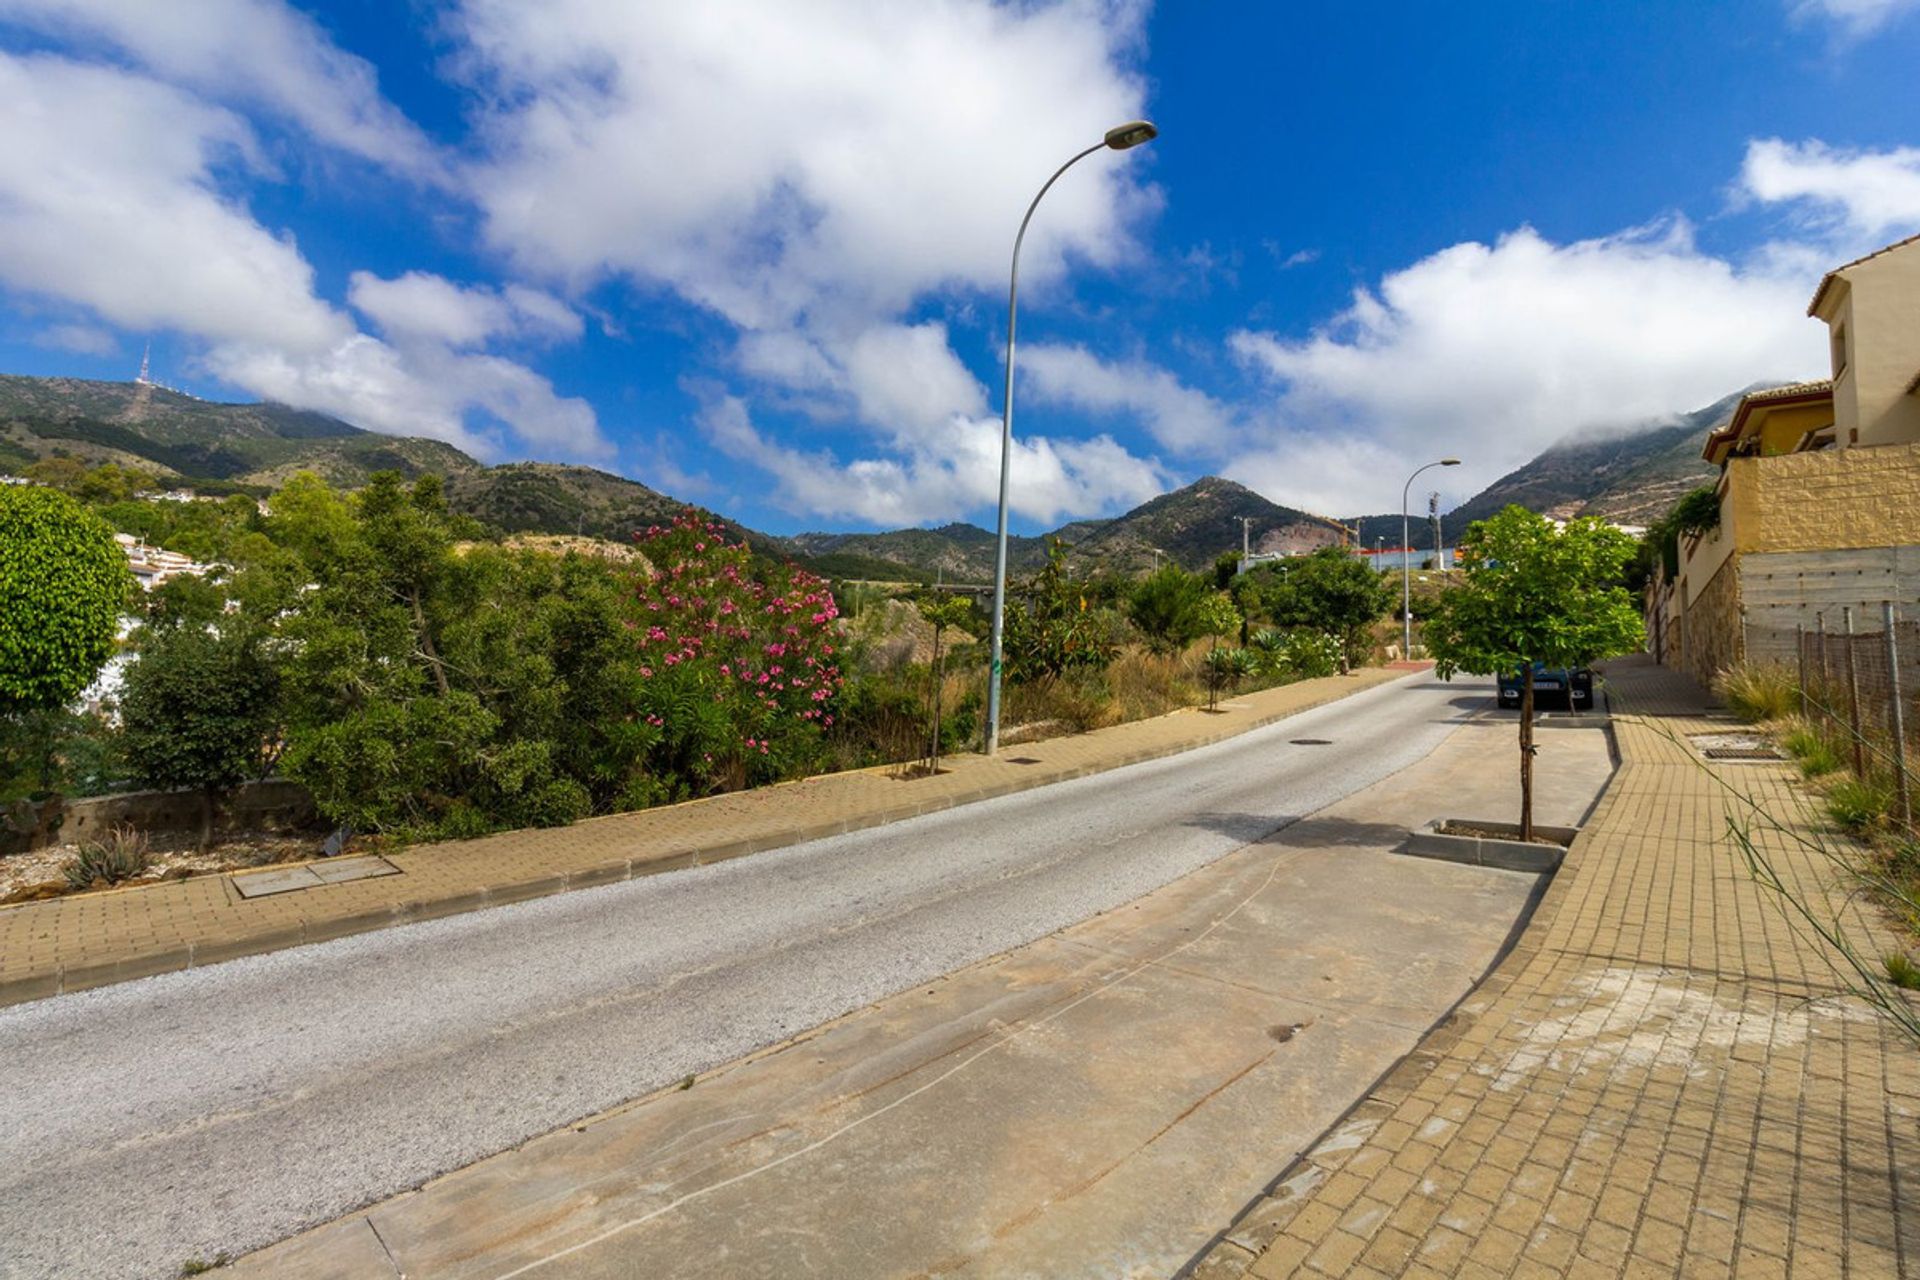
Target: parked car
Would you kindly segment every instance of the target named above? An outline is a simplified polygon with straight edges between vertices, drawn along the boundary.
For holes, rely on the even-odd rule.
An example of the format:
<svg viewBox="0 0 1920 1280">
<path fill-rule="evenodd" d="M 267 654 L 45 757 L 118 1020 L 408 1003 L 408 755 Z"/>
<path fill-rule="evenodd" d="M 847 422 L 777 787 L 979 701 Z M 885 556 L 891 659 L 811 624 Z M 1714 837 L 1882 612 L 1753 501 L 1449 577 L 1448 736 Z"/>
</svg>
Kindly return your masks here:
<svg viewBox="0 0 1920 1280">
<path fill-rule="evenodd" d="M 1585 667 L 1572 669 L 1550 668 L 1537 662 L 1534 666 L 1535 705 L 1563 705 L 1573 710 L 1588 710 L 1593 704 L 1593 674 Z M 1499 705 L 1503 708 L 1520 709 L 1522 697 L 1522 677 L 1519 671 L 1500 675 L 1498 682 Z"/>
</svg>

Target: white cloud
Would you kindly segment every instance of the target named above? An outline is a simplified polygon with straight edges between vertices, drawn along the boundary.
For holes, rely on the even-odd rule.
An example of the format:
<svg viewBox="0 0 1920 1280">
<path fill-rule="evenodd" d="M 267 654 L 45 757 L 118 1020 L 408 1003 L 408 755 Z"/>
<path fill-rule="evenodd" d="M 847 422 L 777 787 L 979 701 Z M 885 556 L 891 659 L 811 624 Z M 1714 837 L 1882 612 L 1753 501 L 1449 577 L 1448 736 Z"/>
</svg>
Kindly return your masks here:
<svg viewBox="0 0 1920 1280">
<path fill-rule="evenodd" d="M 205 366 L 237 388 L 299 406 L 330 411 L 369 429 L 427 435 L 490 454 L 502 447 L 497 427 L 467 423 L 470 411 L 503 426 L 528 445 L 571 456 L 604 457 L 610 451 L 584 401 L 558 397 L 545 377 L 497 356 L 455 351 L 449 332 L 463 303 L 471 313 L 495 305 L 514 332 L 547 334 L 565 326 L 559 301 L 527 289 L 467 295 L 448 284 L 454 302 L 438 314 L 422 302 L 419 325 L 389 344 L 359 332 L 349 316 L 316 295 L 313 271 L 290 238 L 272 233 L 220 188 L 224 166 L 237 165 L 258 178 L 255 136 L 239 116 L 141 74 L 49 56 L 19 57 L 0 53 L 0 135 L 8 138 L 8 163 L 0 168 L 0 281 L 12 289 L 78 305 L 121 330 L 174 330 L 205 343 Z M 384 295 L 394 316 L 408 315 L 400 301 L 442 297 L 428 276 Z M 392 283 L 366 277 L 373 294 Z"/>
<path fill-rule="evenodd" d="M 433 342 L 399 348 L 364 334 L 355 334 L 323 353 L 295 354 L 276 348 L 240 343 L 218 344 L 209 351 L 205 363 L 221 379 L 273 400 L 330 413 L 372 430 L 440 439 L 482 457 L 498 456 L 505 446 L 500 432 L 485 421 L 477 427 L 468 420 L 474 410 L 510 428 L 513 435 L 545 456 L 605 458 L 612 454 L 586 401 L 557 395 L 548 379 L 522 365 L 491 355 L 459 353 Z"/>
<path fill-rule="evenodd" d="M 1743 195 L 1764 203 L 1794 202 L 1809 210 L 1815 227 L 1833 234 L 1850 249 L 1868 249 L 1882 242 L 1920 232 L 1920 148 L 1906 147 L 1875 151 L 1831 147 L 1817 139 L 1793 144 L 1776 138 L 1750 142 L 1739 180 Z"/>
<path fill-rule="evenodd" d="M 1357 290 L 1349 308 L 1302 340 L 1243 330 L 1230 340 L 1236 353 L 1283 388 L 1271 445 L 1239 460 L 1233 470 L 1277 499 L 1313 509 L 1352 513 L 1393 509 L 1404 474 L 1427 459 L 1453 453 L 1467 463 L 1447 476 L 1457 497 L 1473 492 L 1561 438 L 1584 430 L 1619 429 L 1712 401 L 1749 382 L 1817 374 L 1824 366 L 1824 341 L 1802 312 L 1813 280 L 1802 274 L 1741 267 L 1698 250 L 1685 223 L 1676 221 L 1561 246 L 1524 227 L 1492 244 L 1458 244 L 1383 278 L 1378 288 Z"/>
<path fill-rule="evenodd" d="M 1795 15 L 1802 18 L 1824 18 L 1836 23 L 1846 35 L 1856 37 L 1868 35 L 1903 15 L 1920 10 L 1920 0 L 1799 0 L 1792 8 Z"/>
<path fill-rule="evenodd" d="M 422 179 L 446 182 L 448 169 L 423 134 L 381 94 L 372 65 L 336 47 L 314 20 L 278 0 L 181 0 L 158 8 L 149 0 L 0 0 L 0 20 L 24 24 L 76 40 L 102 42 L 164 79 L 221 100 L 259 104 L 292 121 L 320 142 Z"/>
<path fill-rule="evenodd" d="M 350 277 L 348 297 L 351 304 L 396 341 L 426 339 L 457 348 L 475 347 L 495 338 L 516 336 L 578 338 L 584 330 L 580 316 L 551 294 L 518 285 L 502 290 L 457 284 L 436 274 L 413 271 L 389 280 L 360 270 Z"/>
<path fill-rule="evenodd" d="M 1060 162 L 1141 109 L 1142 85 L 1118 67 L 1117 50 L 1136 29 L 1131 9 L 1088 1 L 1020 8 L 954 3 L 902 5 L 843 0 L 774 7 L 748 0 L 616 4 L 570 0 L 533 8 L 508 0 L 468 0 L 450 24 L 468 43 L 467 75 L 511 106 L 486 126 L 494 157 L 474 177 L 490 240 L 533 269 L 581 280 L 616 273 L 667 284 L 749 329 L 787 328 L 810 314 L 851 306 L 859 316 L 894 315 L 922 292 L 951 283 L 998 284 L 1023 204 Z M 1067 251 L 1104 263 L 1132 250 L 1126 217 L 1154 199 L 1139 183 L 1137 161 L 1101 154 L 1054 189 L 1030 236 L 1022 265 L 1035 283 L 1058 275 Z"/>
<path fill-rule="evenodd" d="M 214 170 L 218 163 L 250 164 L 255 149 L 251 132 L 240 118 L 149 79 L 49 57 L 16 57 L 0 53 L 0 135 L 7 137 L 7 163 L 0 167 L 0 276 L 19 289 L 82 303 L 123 329 L 181 328 L 213 338 L 266 341 L 301 350 L 323 349 L 351 331 L 346 319 L 313 296 L 313 272 L 290 240 L 270 233 L 218 191 Z"/>
<path fill-rule="evenodd" d="M 903 439 L 924 439 L 928 433 L 941 431 L 954 416 L 980 416 L 986 412 L 986 394 L 979 382 L 950 349 L 945 324 L 930 322 L 918 325 L 881 325 L 863 331 L 846 346 L 846 380 L 862 419 Z"/>
<path fill-rule="evenodd" d="M 119 349 L 117 339 L 110 331 L 98 325 L 64 323 L 51 325 L 35 335 L 32 339 L 36 345 L 85 355 L 104 356 L 116 353 Z"/>
<path fill-rule="evenodd" d="M 1234 411 L 1211 396 L 1181 383 L 1173 374 L 1146 361 L 1105 362 L 1082 346 L 1038 345 L 1020 350 L 1018 372 L 1021 394 L 1030 391 L 1042 402 L 1065 404 L 1098 413 L 1126 415 L 1140 420 L 1163 447 L 1184 455 L 1220 456 L 1231 448 L 1240 434 Z"/>
<path fill-rule="evenodd" d="M 946 290 L 1001 290 L 1021 211 L 1062 161 L 1142 111 L 1144 85 L 1127 67 L 1145 12 L 1134 0 L 1083 0 L 1017 5 L 822 0 L 797 7 L 725 0 L 694 5 L 563 0 L 535 10 L 509 0 L 466 0 L 446 27 L 463 45 L 462 76 L 500 109 L 481 124 L 485 158 L 472 169 L 487 241 L 527 275 L 582 287 L 612 276 L 670 290 L 729 321 L 737 331 L 736 365 L 762 399 L 865 425 L 884 457 L 839 468 L 802 449 L 785 454 L 790 502 L 805 494 L 818 514 L 864 510 L 869 518 L 920 521 L 958 513 L 955 501 L 981 502 L 979 443 L 987 403 L 986 391 L 953 351 L 945 324 L 905 322 L 915 302 Z M 1130 228 L 1159 201 L 1142 176 L 1142 156 L 1098 152 L 1052 189 L 1026 240 L 1021 269 L 1029 305 L 1041 303 L 1073 259 L 1103 266 L 1140 253 Z M 1130 496 L 1156 467 L 1105 439 L 1034 445 L 1031 509 L 1092 512 Z M 1111 495 L 1089 498 L 1095 475 L 1115 477 Z M 855 500 L 834 496 L 829 479 L 867 495 Z"/>
<path fill-rule="evenodd" d="M 901 456 L 838 460 L 829 452 L 797 449 L 769 439 L 754 426 L 746 403 L 734 395 L 711 396 L 699 419 L 708 440 L 735 460 L 774 476 L 779 486 L 774 499 L 794 513 L 853 520 L 887 527 L 960 518 L 997 501 L 1001 425 L 997 419 L 956 417 L 946 424 L 941 449 L 910 448 Z M 1133 506 L 1166 490 L 1170 479 L 1157 462 L 1137 457 L 1105 435 L 1088 440 L 1053 440 L 1031 437 L 1014 442 L 1008 507 L 1017 515 L 1049 526 L 1067 518 L 1100 514 L 1118 504 Z"/>
</svg>

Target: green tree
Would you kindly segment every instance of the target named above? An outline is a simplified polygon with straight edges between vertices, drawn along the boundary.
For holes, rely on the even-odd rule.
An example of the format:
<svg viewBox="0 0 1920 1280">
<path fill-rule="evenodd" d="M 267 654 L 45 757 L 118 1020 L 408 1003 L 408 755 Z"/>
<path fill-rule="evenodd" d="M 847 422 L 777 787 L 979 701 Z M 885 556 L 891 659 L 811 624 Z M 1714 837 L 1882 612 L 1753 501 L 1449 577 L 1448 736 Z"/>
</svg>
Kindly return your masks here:
<svg viewBox="0 0 1920 1280">
<path fill-rule="evenodd" d="M 1219 661 L 1219 638 L 1239 628 L 1242 622 L 1240 612 L 1225 593 L 1209 592 L 1194 609 L 1197 631 L 1211 639 L 1206 667 L 1209 693 L 1209 711 L 1216 710 L 1219 688 L 1230 678 L 1237 678 L 1239 668 L 1233 663 Z"/>
<path fill-rule="evenodd" d="M 1150 648 L 1162 653 L 1179 652 L 1204 633 L 1199 610 L 1209 595 L 1206 579 L 1169 563 L 1139 583 L 1128 600 L 1128 617 L 1146 638 Z"/>
<path fill-rule="evenodd" d="M 119 701 L 124 749 L 129 762 L 143 783 L 160 788 L 197 790 L 202 799 L 199 845 L 204 850 L 210 842 L 215 813 L 223 797 L 241 782 L 265 775 L 272 764 L 279 720 L 280 671 L 261 636 L 235 614 L 212 625 L 198 620 L 144 628 Z"/>
<path fill-rule="evenodd" d="M 60 708 L 85 689 L 113 651 L 120 614 L 128 602 L 132 581 L 127 561 L 106 524 L 71 499 L 46 487 L 0 486 L 0 715 L 11 716 Z"/>
<path fill-rule="evenodd" d="M 71 493 L 78 487 L 86 476 L 88 470 L 84 463 L 72 457 L 56 455 L 41 459 L 27 466 L 23 473 L 26 477 L 40 484 Z"/>
<path fill-rule="evenodd" d="M 275 497 L 267 530 L 295 560 L 294 568 L 265 555 L 234 584 L 247 609 L 272 617 L 288 656 L 286 772 L 309 786 L 327 817 L 357 829 L 416 835 L 468 836 L 505 825 L 555 825 L 601 810 L 644 802 L 652 794 L 636 787 L 658 726 L 645 721 L 631 631 L 637 608 L 620 569 L 603 560 L 481 545 L 454 550 L 471 528 L 445 509 L 437 481 L 404 485 L 386 475 L 350 500 L 310 477 L 297 479 Z"/>
<path fill-rule="evenodd" d="M 973 602 L 968 595 L 956 594 L 943 599 L 924 601 L 917 606 L 921 615 L 933 628 L 933 648 L 930 664 L 930 690 L 928 768 L 930 773 L 938 773 L 941 748 L 942 708 L 941 704 L 944 680 L 944 659 L 942 641 L 945 630 L 962 626 L 973 615 Z"/>
<path fill-rule="evenodd" d="M 1519 733 L 1522 800 L 1520 826 L 1523 840 L 1532 838 L 1534 665 L 1573 669 L 1638 646 L 1643 638 L 1641 614 L 1633 597 L 1621 582 L 1636 545 L 1631 537 L 1593 519 L 1578 519 L 1558 530 L 1547 518 L 1511 505 L 1493 517 L 1470 526 L 1459 546 L 1464 579 L 1445 595 L 1425 634 L 1443 679 L 1460 670 L 1482 675 L 1519 674 L 1523 685 Z"/>
<path fill-rule="evenodd" d="M 1067 576 L 1067 547 L 1056 539 L 1049 542 L 1047 563 L 1009 600 L 1004 622 L 1003 641 L 1006 674 L 1010 680 L 1027 682 L 1051 679 L 1071 670 L 1107 666 L 1116 650 L 1098 612 L 1090 609 L 1086 593 Z"/>
<path fill-rule="evenodd" d="M 1290 562 L 1269 579 L 1259 598 L 1271 620 L 1283 627 L 1305 627 L 1334 636 L 1340 644 L 1342 674 L 1363 663 L 1371 649 L 1372 627 L 1391 609 L 1395 594 L 1377 570 L 1338 547 L 1329 547 Z"/>
</svg>

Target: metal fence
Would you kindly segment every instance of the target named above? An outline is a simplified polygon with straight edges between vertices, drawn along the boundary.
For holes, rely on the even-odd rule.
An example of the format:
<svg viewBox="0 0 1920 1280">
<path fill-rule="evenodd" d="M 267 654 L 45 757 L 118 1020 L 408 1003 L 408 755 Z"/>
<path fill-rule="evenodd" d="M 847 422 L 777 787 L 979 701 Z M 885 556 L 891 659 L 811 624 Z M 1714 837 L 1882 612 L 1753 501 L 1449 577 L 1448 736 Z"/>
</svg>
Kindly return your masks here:
<svg viewBox="0 0 1920 1280">
<path fill-rule="evenodd" d="M 1856 777 L 1887 779 L 1895 792 L 1894 816 L 1909 830 L 1914 826 L 1915 781 L 1912 766 L 1920 761 L 1920 620 L 1902 616 L 1902 608 L 1889 602 L 1876 609 L 1840 608 L 1836 617 L 1818 613 L 1813 627 L 1798 627 L 1790 651 L 1797 655 L 1797 677 L 1803 717 L 1826 724 L 1848 747 L 1850 765 Z"/>
</svg>

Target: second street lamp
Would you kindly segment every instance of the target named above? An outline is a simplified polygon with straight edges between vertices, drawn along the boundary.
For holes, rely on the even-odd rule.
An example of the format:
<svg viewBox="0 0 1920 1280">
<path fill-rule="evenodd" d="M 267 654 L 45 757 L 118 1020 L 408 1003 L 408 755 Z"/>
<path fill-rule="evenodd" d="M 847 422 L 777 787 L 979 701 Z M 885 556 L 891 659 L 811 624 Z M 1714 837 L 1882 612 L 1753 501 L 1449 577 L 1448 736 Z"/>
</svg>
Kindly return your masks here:
<svg viewBox="0 0 1920 1280">
<path fill-rule="evenodd" d="M 1423 465 L 1410 475 L 1403 489 L 1403 538 L 1402 545 L 1403 567 L 1403 640 L 1402 661 L 1411 660 L 1410 567 L 1410 519 L 1407 505 L 1412 480 L 1427 469 L 1460 465 L 1460 459 L 1449 457 Z M 1441 550 L 1436 539 L 1435 556 L 1439 556 Z"/>
<path fill-rule="evenodd" d="M 1158 129 L 1149 121 L 1137 120 L 1114 127 L 1100 141 L 1070 158 L 1048 179 L 1031 202 L 1021 222 L 1014 246 L 1010 279 L 1001 461 L 1000 467 L 987 717 L 984 750 L 989 757 L 996 753 L 999 737 L 1008 538 L 1008 501 L 1012 428 L 1019 253 L 1026 230 L 1042 198 L 1068 167 L 1101 149 L 1124 151 L 1156 138 Z"/>
</svg>

